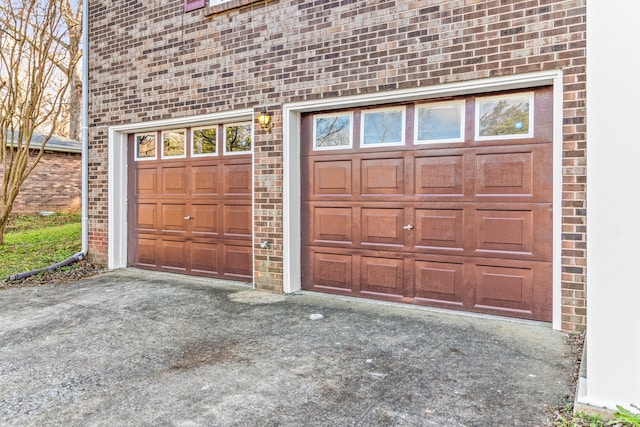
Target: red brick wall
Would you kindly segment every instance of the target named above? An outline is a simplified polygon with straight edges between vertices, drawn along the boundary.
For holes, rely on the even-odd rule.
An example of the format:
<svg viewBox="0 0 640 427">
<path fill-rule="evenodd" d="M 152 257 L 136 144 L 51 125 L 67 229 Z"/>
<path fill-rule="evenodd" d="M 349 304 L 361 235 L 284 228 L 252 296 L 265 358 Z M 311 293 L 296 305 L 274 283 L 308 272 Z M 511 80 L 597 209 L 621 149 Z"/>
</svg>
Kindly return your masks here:
<svg viewBox="0 0 640 427">
<path fill-rule="evenodd" d="M 421 2 L 406 0 L 368 2 L 335 0 L 317 1 L 288 0 L 260 2 L 236 1 L 242 7 L 206 16 L 219 8 L 205 8 L 183 15 L 183 1 L 119 2 L 96 0 L 90 3 L 91 34 L 90 223 L 91 252 L 103 260 L 107 252 L 107 127 L 111 125 L 190 116 L 258 106 L 428 86 L 437 84 L 544 70 L 564 70 L 563 154 L 562 327 L 567 330 L 583 330 L 586 322 L 585 303 L 585 160 L 586 150 L 585 121 L 585 0 L 493 1 L 464 0 Z M 255 233 L 258 242 L 267 237 L 275 243 L 269 252 L 256 248 L 256 285 L 277 291 L 282 289 L 282 131 L 278 116 L 271 135 L 257 131 L 255 146 Z"/>
<path fill-rule="evenodd" d="M 81 155 L 73 153 L 47 152 L 22 186 L 13 208 L 12 214 L 31 214 L 43 211 L 64 212 L 78 212 L 81 208 Z M 0 178 L 2 175 L 2 169 L 0 165 Z"/>
<path fill-rule="evenodd" d="M 282 292 L 283 276 L 283 196 L 282 117 L 278 109 L 270 108 L 269 111 L 272 115 L 273 130 L 266 134 L 259 126 L 255 126 L 254 161 L 254 238 L 257 243 L 254 247 L 254 281 L 261 289 Z M 264 249 L 259 244 L 264 241 L 270 242 L 271 248 Z"/>
</svg>

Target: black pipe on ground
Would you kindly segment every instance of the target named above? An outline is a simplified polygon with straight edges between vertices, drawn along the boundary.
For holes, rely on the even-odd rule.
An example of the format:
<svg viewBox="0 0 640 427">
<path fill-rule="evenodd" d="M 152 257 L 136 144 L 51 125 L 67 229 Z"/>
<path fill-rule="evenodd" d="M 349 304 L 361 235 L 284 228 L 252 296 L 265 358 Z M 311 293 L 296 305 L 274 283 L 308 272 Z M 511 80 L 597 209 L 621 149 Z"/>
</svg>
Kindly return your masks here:
<svg viewBox="0 0 640 427">
<path fill-rule="evenodd" d="M 38 274 L 42 272 L 46 272 L 70 265 L 83 259 L 84 257 L 84 252 L 79 252 L 63 261 L 46 267 L 25 272 L 9 276 L 8 281 L 12 281 L 21 280 Z"/>
</svg>

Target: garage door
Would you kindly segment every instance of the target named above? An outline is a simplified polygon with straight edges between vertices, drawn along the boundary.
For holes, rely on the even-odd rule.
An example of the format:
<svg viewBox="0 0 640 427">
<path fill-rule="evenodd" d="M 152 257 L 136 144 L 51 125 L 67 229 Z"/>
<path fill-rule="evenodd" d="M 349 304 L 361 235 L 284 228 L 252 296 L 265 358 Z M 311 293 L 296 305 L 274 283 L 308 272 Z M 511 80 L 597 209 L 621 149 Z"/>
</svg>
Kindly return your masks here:
<svg viewBox="0 0 640 427">
<path fill-rule="evenodd" d="M 130 135 L 129 184 L 129 222 L 128 265 L 139 268 L 237 280 L 252 280 L 252 224 L 251 123 L 232 123 L 201 128 L 176 129 Z"/>
<path fill-rule="evenodd" d="M 549 87 L 522 92 L 512 92 L 308 115 L 303 118 L 302 177 L 302 203 L 303 289 L 547 321 L 551 321 L 552 258 L 552 94 Z"/>
</svg>

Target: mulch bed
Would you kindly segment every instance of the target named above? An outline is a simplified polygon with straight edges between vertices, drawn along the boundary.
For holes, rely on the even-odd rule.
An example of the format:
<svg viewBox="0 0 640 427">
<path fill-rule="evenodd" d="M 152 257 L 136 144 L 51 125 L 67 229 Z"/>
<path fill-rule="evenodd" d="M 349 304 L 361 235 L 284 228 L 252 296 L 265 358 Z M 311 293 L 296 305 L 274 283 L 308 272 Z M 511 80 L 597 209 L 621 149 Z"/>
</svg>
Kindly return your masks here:
<svg viewBox="0 0 640 427">
<path fill-rule="evenodd" d="M 13 288 L 36 287 L 46 284 L 50 284 L 57 285 L 76 281 L 83 278 L 93 276 L 105 271 L 104 267 L 100 265 L 94 264 L 86 260 L 81 260 L 67 267 L 47 272 L 40 273 L 30 277 L 21 280 L 9 281 L 5 278 L 4 280 L 0 280 L 0 290 Z"/>
</svg>

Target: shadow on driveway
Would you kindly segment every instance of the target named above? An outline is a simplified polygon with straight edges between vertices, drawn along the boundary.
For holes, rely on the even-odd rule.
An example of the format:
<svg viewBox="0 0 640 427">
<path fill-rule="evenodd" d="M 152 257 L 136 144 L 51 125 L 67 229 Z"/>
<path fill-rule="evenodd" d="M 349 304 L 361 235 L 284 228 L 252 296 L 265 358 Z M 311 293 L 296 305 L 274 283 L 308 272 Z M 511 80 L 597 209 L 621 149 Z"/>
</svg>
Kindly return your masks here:
<svg viewBox="0 0 640 427">
<path fill-rule="evenodd" d="M 32 426 L 51 425 L 300 426 L 548 426 L 548 407 L 564 405 L 564 396 L 571 394 L 571 363 L 563 335 L 546 325 L 440 313 L 411 307 L 400 307 L 307 294 L 285 296 L 261 293 L 223 282 L 123 269 L 66 285 L 5 290 L 0 295 L 0 425 Z M 310 320 L 312 314 L 322 314 L 321 320 Z"/>
</svg>

